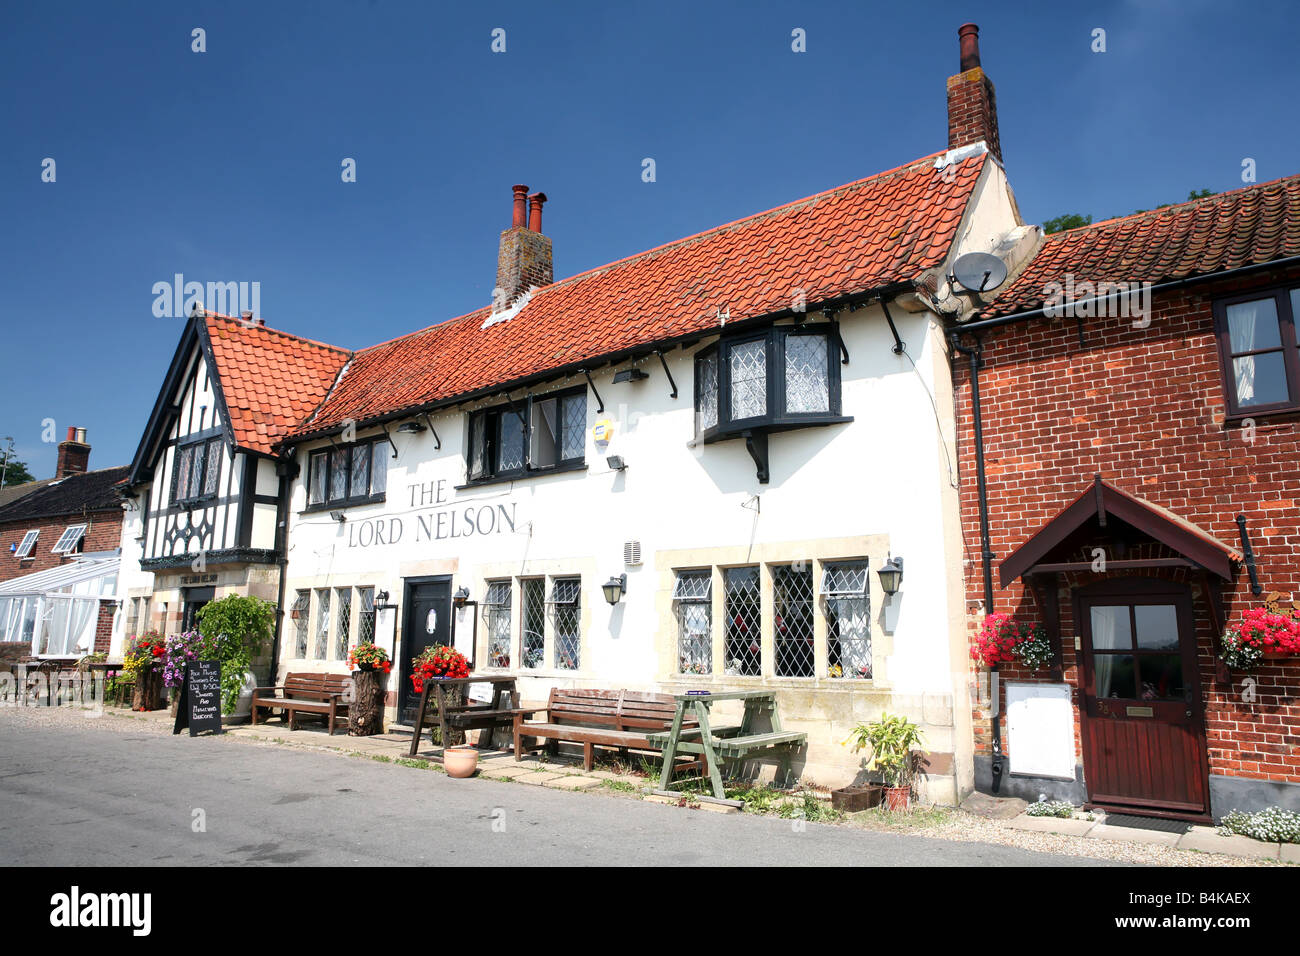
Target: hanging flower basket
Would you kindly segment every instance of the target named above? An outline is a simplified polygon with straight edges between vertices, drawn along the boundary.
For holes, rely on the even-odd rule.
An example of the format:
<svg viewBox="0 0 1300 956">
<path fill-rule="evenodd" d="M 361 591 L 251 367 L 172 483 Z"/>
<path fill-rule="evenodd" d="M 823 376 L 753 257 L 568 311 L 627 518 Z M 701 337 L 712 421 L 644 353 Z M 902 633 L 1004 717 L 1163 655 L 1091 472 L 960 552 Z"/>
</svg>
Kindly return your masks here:
<svg viewBox="0 0 1300 956">
<path fill-rule="evenodd" d="M 985 666 L 991 667 L 1000 663 L 1019 663 L 1032 670 L 1037 670 L 1052 663 L 1053 654 L 1045 629 L 1039 624 L 1032 625 L 1019 622 L 1009 614 L 994 613 L 987 615 L 970 651 L 972 658 Z"/>
<path fill-rule="evenodd" d="M 1283 610 L 1271 601 L 1265 605 L 1244 610 L 1239 622 L 1228 628 L 1223 636 L 1220 657 L 1228 667 L 1237 670 L 1252 670 L 1262 659 L 1284 659 L 1300 655 L 1300 614 L 1294 609 Z"/>
</svg>

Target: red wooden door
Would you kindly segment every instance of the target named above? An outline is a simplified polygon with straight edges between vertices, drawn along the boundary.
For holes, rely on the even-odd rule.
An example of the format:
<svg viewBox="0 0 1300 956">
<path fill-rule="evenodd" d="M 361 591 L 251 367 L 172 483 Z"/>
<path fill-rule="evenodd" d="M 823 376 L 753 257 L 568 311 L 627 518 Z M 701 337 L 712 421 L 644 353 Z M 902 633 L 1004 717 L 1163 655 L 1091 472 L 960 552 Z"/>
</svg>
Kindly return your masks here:
<svg viewBox="0 0 1300 956">
<path fill-rule="evenodd" d="M 1190 590 L 1178 583 L 1147 579 L 1117 579 L 1075 590 L 1075 622 L 1081 641 L 1081 730 L 1085 780 L 1091 802 L 1138 814 L 1200 818 L 1208 814 L 1208 780 L 1203 708 L 1196 665 L 1195 635 Z"/>
</svg>

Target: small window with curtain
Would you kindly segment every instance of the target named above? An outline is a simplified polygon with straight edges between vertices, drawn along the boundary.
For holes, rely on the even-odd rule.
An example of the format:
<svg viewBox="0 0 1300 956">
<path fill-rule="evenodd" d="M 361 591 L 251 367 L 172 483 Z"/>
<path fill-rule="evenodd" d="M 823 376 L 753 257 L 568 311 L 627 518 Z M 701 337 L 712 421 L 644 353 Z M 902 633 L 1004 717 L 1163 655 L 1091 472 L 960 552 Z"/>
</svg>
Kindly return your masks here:
<svg viewBox="0 0 1300 956">
<path fill-rule="evenodd" d="M 545 582 L 540 577 L 521 580 L 521 609 L 522 621 L 521 644 L 521 662 L 523 667 L 529 669 L 538 669 L 545 666 Z"/>
<path fill-rule="evenodd" d="M 870 601 L 868 590 L 868 563 L 864 561 L 848 561 L 824 564 L 821 593 L 827 630 L 828 677 L 835 679 L 871 679 Z"/>
<path fill-rule="evenodd" d="M 386 458 L 387 440 L 379 439 L 314 451 L 308 457 L 308 510 L 322 510 L 384 501 L 386 490 Z"/>
<path fill-rule="evenodd" d="M 175 504 L 189 504 L 213 498 L 217 495 L 221 470 L 222 444 L 219 437 L 207 440 L 178 445 L 175 449 L 171 491 L 171 501 Z"/>
<path fill-rule="evenodd" d="M 335 641 L 335 659 L 346 662 L 350 651 L 352 592 L 351 588 L 338 588 L 336 592 L 337 618 Z"/>
<path fill-rule="evenodd" d="M 710 569 L 678 571 L 673 594 L 673 600 L 678 632 L 678 672 L 682 674 L 707 675 L 712 674 L 712 575 Z"/>
<path fill-rule="evenodd" d="M 581 467 L 585 461 L 587 417 L 586 388 L 522 399 L 513 403 L 470 413 L 468 423 L 467 475 L 469 483 L 501 480 Z"/>
<path fill-rule="evenodd" d="M 359 587 L 358 592 L 358 609 L 357 632 L 358 643 L 374 642 L 375 626 L 374 587 Z"/>
<path fill-rule="evenodd" d="M 307 657 L 309 634 L 309 622 L 310 590 L 303 589 L 295 591 L 295 599 L 290 612 L 290 616 L 294 626 L 295 644 L 295 657 L 302 660 Z"/>
<path fill-rule="evenodd" d="M 1295 326 L 1295 316 L 1300 307 L 1300 288 L 1268 290 L 1214 302 L 1216 330 L 1229 415 L 1238 417 L 1300 410 L 1300 353 Z"/>
<path fill-rule="evenodd" d="M 331 591 L 327 588 L 317 590 L 316 594 L 317 600 L 317 638 L 314 650 L 315 660 L 326 660 L 328 651 L 331 621 Z"/>
</svg>

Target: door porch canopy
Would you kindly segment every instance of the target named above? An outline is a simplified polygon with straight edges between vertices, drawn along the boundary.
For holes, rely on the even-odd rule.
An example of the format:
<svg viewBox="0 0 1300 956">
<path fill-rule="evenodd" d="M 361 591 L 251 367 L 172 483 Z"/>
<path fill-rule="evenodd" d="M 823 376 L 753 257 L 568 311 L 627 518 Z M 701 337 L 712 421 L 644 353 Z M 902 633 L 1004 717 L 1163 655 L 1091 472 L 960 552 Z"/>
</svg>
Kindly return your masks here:
<svg viewBox="0 0 1300 956">
<path fill-rule="evenodd" d="M 1096 474 L 1094 481 L 1072 502 L 1004 560 L 999 567 L 1000 586 L 1004 588 L 1016 578 L 1026 575 L 1091 570 L 1092 562 L 1076 560 L 1080 548 L 1102 536 L 1122 541 L 1139 540 L 1144 537 L 1166 545 L 1177 557 L 1126 559 L 1107 554 L 1106 565 L 1109 570 L 1163 567 L 1194 567 L 1227 581 L 1233 580 L 1234 566 L 1241 563 L 1243 554 L 1167 509 L 1115 487 Z"/>
</svg>

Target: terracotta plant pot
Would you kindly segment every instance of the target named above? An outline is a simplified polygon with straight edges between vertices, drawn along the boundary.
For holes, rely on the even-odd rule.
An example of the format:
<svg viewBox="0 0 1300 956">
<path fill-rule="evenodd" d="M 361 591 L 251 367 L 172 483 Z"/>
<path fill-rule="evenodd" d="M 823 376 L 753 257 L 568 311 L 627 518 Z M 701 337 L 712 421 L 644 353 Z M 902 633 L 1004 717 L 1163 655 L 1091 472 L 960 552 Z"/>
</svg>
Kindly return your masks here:
<svg viewBox="0 0 1300 956">
<path fill-rule="evenodd" d="M 480 753 L 476 748 L 469 746 L 451 746 L 444 751 L 444 767 L 450 777 L 455 778 L 468 778 L 475 773 Z"/>
<path fill-rule="evenodd" d="M 831 796 L 832 807 L 843 812 L 858 812 L 872 808 L 880 804 L 882 796 L 882 786 L 875 784 L 870 784 L 863 786 L 852 786 L 832 791 Z"/>
<path fill-rule="evenodd" d="M 884 792 L 887 809 L 891 812 L 907 812 L 909 808 L 910 795 L 911 789 L 909 785 L 900 787 L 885 787 Z"/>
</svg>

